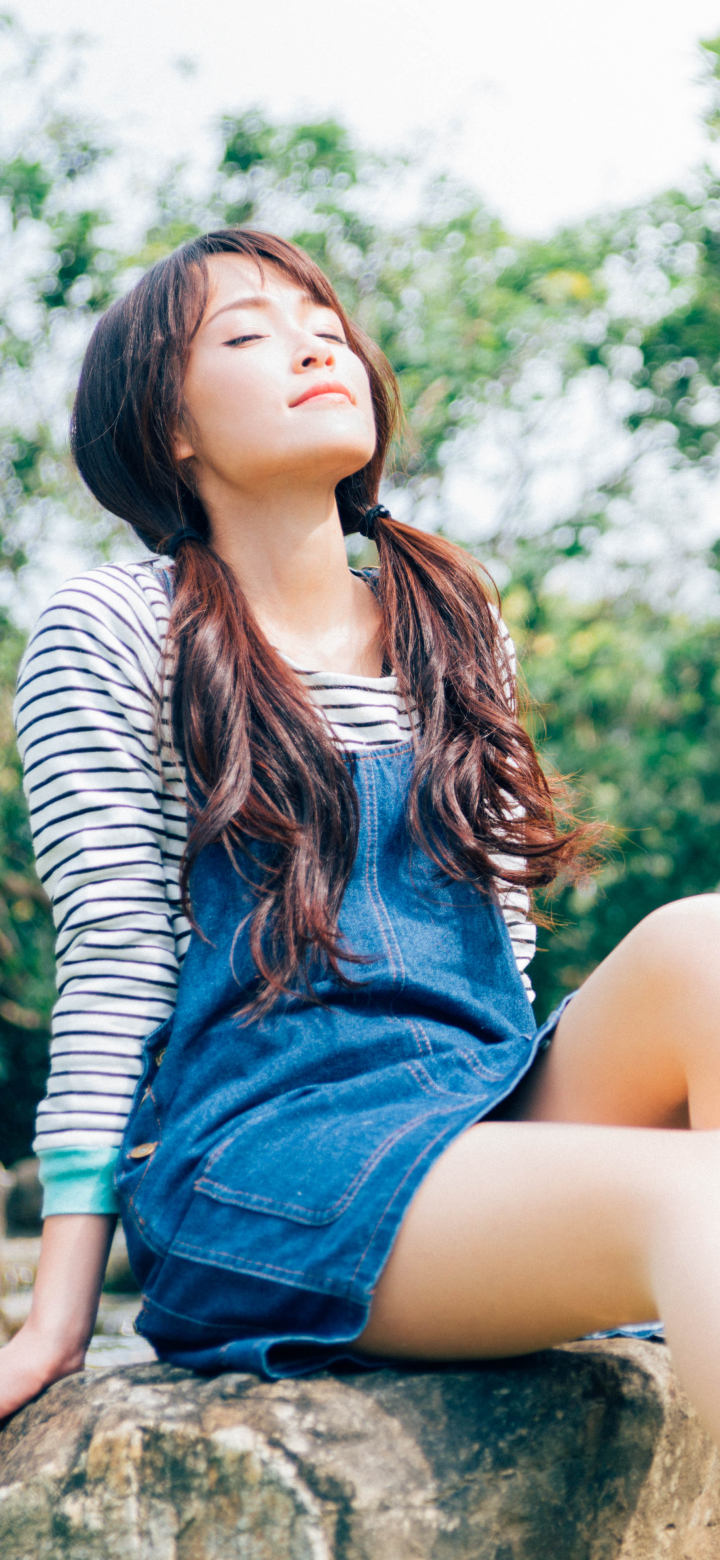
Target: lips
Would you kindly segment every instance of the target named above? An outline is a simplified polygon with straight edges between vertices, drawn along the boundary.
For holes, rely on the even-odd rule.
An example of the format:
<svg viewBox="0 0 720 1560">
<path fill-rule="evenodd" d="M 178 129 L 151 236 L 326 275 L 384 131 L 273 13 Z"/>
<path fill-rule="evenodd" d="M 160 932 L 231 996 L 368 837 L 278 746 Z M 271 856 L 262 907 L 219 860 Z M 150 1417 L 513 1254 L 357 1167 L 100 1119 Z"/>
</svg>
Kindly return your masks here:
<svg viewBox="0 0 720 1560">
<path fill-rule="evenodd" d="M 349 390 L 340 382 L 326 381 L 314 383 L 291 405 L 294 407 L 298 406 L 313 398 L 325 395 L 344 395 L 349 401 L 353 401 Z"/>
</svg>

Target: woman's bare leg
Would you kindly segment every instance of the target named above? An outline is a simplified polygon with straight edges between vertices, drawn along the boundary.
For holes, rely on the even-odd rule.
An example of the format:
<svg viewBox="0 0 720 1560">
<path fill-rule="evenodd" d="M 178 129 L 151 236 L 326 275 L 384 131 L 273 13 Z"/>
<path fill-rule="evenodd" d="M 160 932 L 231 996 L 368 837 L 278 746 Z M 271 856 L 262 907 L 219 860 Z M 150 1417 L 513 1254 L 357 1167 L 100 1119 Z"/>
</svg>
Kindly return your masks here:
<svg viewBox="0 0 720 1560">
<path fill-rule="evenodd" d="M 433 1167 L 412 1202 L 378 1286 L 361 1347 L 375 1353 L 435 1359 L 502 1356 L 536 1350 L 592 1331 L 663 1314 L 677 1372 L 708 1427 L 720 1443 L 720 1132 L 696 1133 L 540 1123 L 489 1122 L 471 1129 L 456 1140 Z"/>
<path fill-rule="evenodd" d="M 720 898 L 707 896 L 668 907 L 643 922 L 593 975 L 564 1013 L 553 1046 L 505 1114 L 516 1118 L 483 1123 L 461 1136 L 437 1162 L 416 1194 L 379 1283 L 362 1346 L 374 1352 L 438 1358 L 477 1357 L 523 1352 L 605 1328 L 662 1314 L 677 1369 L 709 1428 L 720 1442 L 720 1133 L 631 1129 L 720 1125 Z"/>
<path fill-rule="evenodd" d="M 720 894 L 694 897 L 664 907 L 641 922 L 588 979 L 564 1012 L 551 1047 L 504 1112 L 504 1118 L 704 1128 L 720 1126 Z"/>
</svg>

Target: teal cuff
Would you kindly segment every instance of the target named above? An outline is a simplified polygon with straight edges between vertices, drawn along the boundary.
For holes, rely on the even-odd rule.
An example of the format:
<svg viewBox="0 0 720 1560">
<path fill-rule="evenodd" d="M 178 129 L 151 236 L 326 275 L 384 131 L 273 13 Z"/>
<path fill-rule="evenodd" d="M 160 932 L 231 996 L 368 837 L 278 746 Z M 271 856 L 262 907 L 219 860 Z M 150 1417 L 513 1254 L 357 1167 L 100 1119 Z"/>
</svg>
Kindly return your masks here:
<svg viewBox="0 0 720 1560">
<path fill-rule="evenodd" d="M 119 1153 L 118 1148 L 104 1147 L 95 1149 L 75 1148 L 60 1148 L 40 1150 L 38 1154 L 40 1180 L 44 1190 L 43 1203 L 43 1218 L 59 1214 L 100 1214 L 117 1215 L 120 1211 L 120 1204 L 112 1181 Z"/>
</svg>

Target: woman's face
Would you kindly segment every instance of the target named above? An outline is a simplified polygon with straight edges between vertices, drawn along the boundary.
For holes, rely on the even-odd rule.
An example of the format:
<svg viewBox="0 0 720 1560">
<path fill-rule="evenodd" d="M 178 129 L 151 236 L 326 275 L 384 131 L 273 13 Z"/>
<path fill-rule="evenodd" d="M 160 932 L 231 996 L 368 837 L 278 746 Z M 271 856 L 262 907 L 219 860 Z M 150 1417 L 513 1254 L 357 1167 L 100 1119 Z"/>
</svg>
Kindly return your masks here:
<svg viewBox="0 0 720 1560">
<path fill-rule="evenodd" d="M 364 467 L 374 452 L 376 437 L 369 381 L 364 365 L 347 344 L 341 321 L 331 309 L 314 301 L 277 267 L 264 263 L 262 276 L 252 259 L 226 254 L 209 258 L 210 291 L 205 314 L 192 344 L 184 391 L 185 409 L 175 448 L 179 460 L 192 459 L 196 483 L 203 498 L 210 503 L 234 492 L 252 498 L 290 482 L 304 486 L 335 486 L 344 477 Z"/>
</svg>

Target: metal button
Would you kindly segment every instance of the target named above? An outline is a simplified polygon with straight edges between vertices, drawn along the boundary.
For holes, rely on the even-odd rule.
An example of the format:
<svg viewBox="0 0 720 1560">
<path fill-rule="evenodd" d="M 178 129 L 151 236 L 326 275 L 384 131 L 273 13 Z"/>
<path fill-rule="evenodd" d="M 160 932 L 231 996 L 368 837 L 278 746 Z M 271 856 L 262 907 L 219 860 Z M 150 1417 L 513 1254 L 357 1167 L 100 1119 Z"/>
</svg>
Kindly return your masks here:
<svg viewBox="0 0 720 1560">
<path fill-rule="evenodd" d="M 138 1145 L 129 1151 L 129 1157 L 133 1159 L 142 1159 L 150 1156 L 158 1146 L 158 1142 L 151 1142 Z"/>
</svg>

